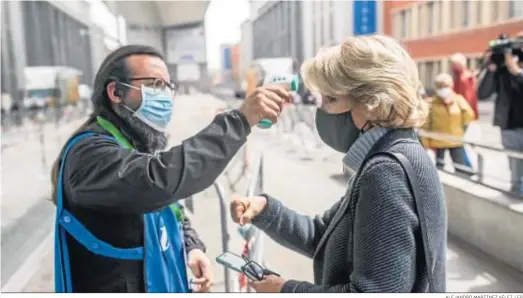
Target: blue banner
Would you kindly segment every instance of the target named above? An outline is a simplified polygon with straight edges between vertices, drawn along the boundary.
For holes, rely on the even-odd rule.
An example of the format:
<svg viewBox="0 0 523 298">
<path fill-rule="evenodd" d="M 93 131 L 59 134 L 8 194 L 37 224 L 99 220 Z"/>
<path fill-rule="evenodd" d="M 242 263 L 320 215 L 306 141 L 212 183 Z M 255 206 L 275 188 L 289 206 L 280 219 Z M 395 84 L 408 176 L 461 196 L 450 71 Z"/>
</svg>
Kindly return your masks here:
<svg viewBox="0 0 523 298">
<path fill-rule="evenodd" d="M 360 35 L 364 35 L 373 34 L 377 33 L 377 1 L 361 1 L 353 0 L 353 33 L 355 36 Z"/>
<path fill-rule="evenodd" d="M 229 47 L 227 47 L 223 49 L 223 70 L 231 70 L 232 68 L 232 63 L 231 48 Z"/>
</svg>

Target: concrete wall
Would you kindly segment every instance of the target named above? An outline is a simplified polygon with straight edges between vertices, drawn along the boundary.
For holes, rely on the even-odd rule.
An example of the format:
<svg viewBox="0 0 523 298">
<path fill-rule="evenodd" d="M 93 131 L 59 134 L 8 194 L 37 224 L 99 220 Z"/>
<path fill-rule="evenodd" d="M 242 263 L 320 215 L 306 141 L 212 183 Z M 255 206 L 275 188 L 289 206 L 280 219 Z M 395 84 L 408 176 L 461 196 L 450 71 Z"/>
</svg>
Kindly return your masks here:
<svg viewBox="0 0 523 298">
<path fill-rule="evenodd" d="M 448 227 L 449 233 L 474 246 L 485 253 L 522 272 L 523 272 L 523 202 L 499 192 L 472 182 L 440 171 L 440 175 L 445 191 L 448 214 Z"/>
</svg>

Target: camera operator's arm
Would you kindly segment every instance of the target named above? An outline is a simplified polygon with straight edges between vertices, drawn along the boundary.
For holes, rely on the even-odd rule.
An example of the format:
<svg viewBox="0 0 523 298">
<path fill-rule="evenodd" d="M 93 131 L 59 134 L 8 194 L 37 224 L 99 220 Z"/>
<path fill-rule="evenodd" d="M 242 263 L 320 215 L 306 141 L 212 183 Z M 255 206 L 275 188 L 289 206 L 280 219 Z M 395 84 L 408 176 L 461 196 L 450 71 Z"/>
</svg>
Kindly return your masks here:
<svg viewBox="0 0 523 298">
<path fill-rule="evenodd" d="M 518 62 L 515 58 L 511 53 L 507 53 L 506 55 L 505 53 L 505 63 L 508 70 L 513 76 L 512 78 L 519 84 L 523 84 L 523 69 L 519 66 Z"/>
<path fill-rule="evenodd" d="M 496 92 L 496 88 L 497 84 L 495 75 L 496 67 L 490 60 L 490 53 L 487 53 L 484 59 L 485 63 L 483 68 L 480 73 L 478 79 L 478 90 L 477 92 L 478 98 L 482 99 L 489 98 L 492 94 Z"/>
</svg>

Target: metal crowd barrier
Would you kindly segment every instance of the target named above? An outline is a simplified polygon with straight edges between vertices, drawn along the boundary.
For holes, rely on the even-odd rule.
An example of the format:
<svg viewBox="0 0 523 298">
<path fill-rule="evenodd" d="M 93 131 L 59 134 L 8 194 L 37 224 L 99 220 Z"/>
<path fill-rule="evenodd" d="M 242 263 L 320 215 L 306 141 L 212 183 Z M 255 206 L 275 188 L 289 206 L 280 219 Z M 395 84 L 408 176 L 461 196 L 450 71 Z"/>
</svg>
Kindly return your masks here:
<svg viewBox="0 0 523 298">
<path fill-rule="evenodd" d="M 229 216 L 228 211 L 228 202 L 223 188 L 220 183 L 214 181 L 213 186 L 218 196 L 220 208 L 220 218 L 222 241 L 222 252 L 229 252 L 229 246 L 230 236 L 228 228 L 228 220 Z M 248 257 L 259 264 L 263 264 L 264 233 L 260 230 L 251 225 L 250 225 L 248 229 L 246 238 L 250 245 Z M 261 156 L 255 166 L 253 174 L 248 186 L 246 194 L 248 196 L 260 195 L 263 191 L 263 156 Z M 224 267 L 224 286 L 225 292 L 230 292 L 233 288 L 232 284 L 234 281 L 230 269 Z M 191 202 L 192 198 L 188 198 Z M 189 205 L 193 205 L 190 201 Z M 235 287 L 236 291 L 239 287 Z"/>
<path fill-rule="evenodd" d="M 262 231 L 251 225 L 247 233 L 246 239 L 249 245 L 248 256 L 249 259 L 263 266 L 264 266 L 264 251 L 265 235 Z M 246 196 L 249 197 L 262 194 L 264 189 L 263 172 L 263 153 L 257 161 L 253 169 L 253 174 L 251 179 L 248 185 Z M 247 292 L 251 292 L 250 287 L 247 287 Z"/>
<path fill-rule="evenodd" d="M 479 184 L 501 192 L 513 195 L 514 193 L 485 182 L 485 178 L 489 178 L 485 174 L 485 159 L 483 155 L 478 149 L 490 150 L 490 151 L 504 154 L 508 157 L 519 159 L 523 160 L 523 152 L 520 152 L 478 143 L 465 140 L 465 139 L 441 133 L 426 131 L 421 129 L 417 131 L 419 136 L 431 139 L 454 142 L 459 142 L 470 147 L 477 156 L 477 167 L 476 171 L 472 171 L 469 179 Z M 465 172 L 473 170 L 470 167 L 453 164 L 455 168 Z M 515 195 L 523 195 L 523 194 L 515 194 Z"/>
<path fill-rule="evenodd" d="M 213 185 L 215 189 L 218 196 L 220 208 L 220 220 L 222 240 L 222 252 L 229 252 L 229 245 L 230 235 L 228 230 L 228 226 L 227 222 L 228 218 L 228 202 L 225 197 L 225 193 L 222 187 L 218 182 L 214 182 Z M 230 270 L 224 266 L 224 282 L 225 292 L 230 292 Z"/>
</svg>

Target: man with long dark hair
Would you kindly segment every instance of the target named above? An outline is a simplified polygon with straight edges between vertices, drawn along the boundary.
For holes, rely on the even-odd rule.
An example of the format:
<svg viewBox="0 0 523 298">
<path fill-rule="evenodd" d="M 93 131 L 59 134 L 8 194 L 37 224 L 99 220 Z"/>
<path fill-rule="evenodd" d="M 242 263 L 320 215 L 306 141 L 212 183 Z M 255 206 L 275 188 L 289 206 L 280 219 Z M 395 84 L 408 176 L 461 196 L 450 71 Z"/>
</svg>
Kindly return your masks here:
<svg viewBox="0 0 523 298">
<path fill-rule="evenodd" d="M 252 126 L 263 118 L 276 122 L 283 102 L 289 99 L 288 93 L 278 87 L 260 88 L 248 96 L 239 109 L 219 115 L 204 129 L 178 146 L 165 150 L 167 143 L 165 132 L 171 118 L 174 97 L 177 87 L 171 80 L 162 55 L 152 47 L 131 45 L 116 49 L 102 63 L 95 79 L 92 100 L 94 111 L 86 123 L 79 128 L 68 141 L 54 164 L 52 173 L 53 199 L 57 207 L 55 246 L 55 291 L 60 292 L 190 292 L 185 265 L 190 267 L 196 278 L 193 282 L 196 291 L 208 291 L 212 280 L 210 263 L 204 254 L 205 247 L 194 231 L 177 201 L 201 191 L 210 186 L 245 142 Z"/>
</svg>

